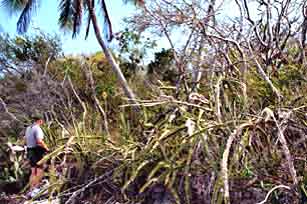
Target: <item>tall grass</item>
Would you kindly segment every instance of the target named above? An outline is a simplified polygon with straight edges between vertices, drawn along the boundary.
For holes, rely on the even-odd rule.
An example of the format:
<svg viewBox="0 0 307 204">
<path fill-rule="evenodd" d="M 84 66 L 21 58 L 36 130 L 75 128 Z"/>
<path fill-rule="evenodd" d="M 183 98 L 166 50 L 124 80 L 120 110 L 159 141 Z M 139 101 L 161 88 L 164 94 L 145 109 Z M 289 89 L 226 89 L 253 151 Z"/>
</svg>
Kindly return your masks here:
<svg viewBox="0 0 307 204">
<path fill-rule="evenodd" d="M 276 100 L 268 85 L 258 82 L 259 78 L 251 74 L 245 84 L 237 79 L 225 76 L 216 76 L 210 83 L 202 83 L 198 92 L 187 96 L 182 93 L 176 99 L 171 89 L 167 94 L 138 101 L 142 109 L 142 115 L 136 115 L 130 110 L 130 106 L 123 105 L 118 111 L 116 122 L 109 123 L 109 132 L 104 130 L 104 117 L 89 104 L 85 104 L 86 114 L 74 118 L 68 126 L 58 122 L 46 129 L 47 140 L 53 151 L 41 162 L 51 160 L 49 173 L 50 181 L 49 196 L 60 198 L 67 203 L 77 200 L 94 198 L 112 202 L 133 203 L 140 202 L 149 203 L 156 199 L 151 196 L 159 191 L 163 199 L 166 197 L 174 203 L 238 203 L 243 199 L 256 203 L 281 201 L 287 197 L 289 203 L 297 203 L 299 199 L 306 197 L 306 159 L 305 152 L 307 144 L 306 133 L 307 98 L 298 91 L 307 89 L 306 82 L 302 81 L 298 84 L 292 84 L 291 78 L 286 78 L 287 74 L 281 79 L 273 79 L 274 84 L 282 84 L 281 92 L 286 100 L 282 101 Z"/>
</svg>

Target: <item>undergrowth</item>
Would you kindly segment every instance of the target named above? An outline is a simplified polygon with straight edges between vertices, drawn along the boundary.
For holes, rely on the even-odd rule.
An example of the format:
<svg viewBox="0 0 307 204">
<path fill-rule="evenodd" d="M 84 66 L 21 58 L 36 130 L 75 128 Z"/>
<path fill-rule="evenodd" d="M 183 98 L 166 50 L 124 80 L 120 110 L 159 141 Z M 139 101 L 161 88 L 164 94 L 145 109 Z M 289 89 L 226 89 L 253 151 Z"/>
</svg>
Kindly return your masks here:
<svg viewBox="0 0 307 204">
<path fill-rule="evenodd" d="M 233 78 L 221 75 L 212 79 L 211 84 L 201 83 L 200 90 L 208 91 L 188 94 L 181 93 L 180 99 L 173 97 L 172 88 L 167 95 L 153 96 L 146 96 L 146 100 L 139 100 L 142 109 L 142 113 L 134 114 L 129 105 L 122 105 L 113 123 L 109 123 L 109 133 L 104 129 L 103 122 L 104 118 L 88 105 L 86 113 L 82 118 L 73 119 L 68 127 L 56 120 L 45 129 L 47 140 L 53 151 L 46 156 L 42 162 L 49 161 L 49 174 L 50 186 L 47 190 L 50 198 L 59 197 L 65 203 L 89 199 L 94 203 L 98 200 L 126 203 L 153 203 L 155 199 L 153 195 L 158 194 L 174 203 L 237 203 L 242 199 L 260 202 L 265 199 L 272 203 L 296 203 L 306 198 L 306 144 L 307 99 L 302 90 L 307 90 L 307 86 L 302 70 L 291 67 L 281 71 L 278 77 L 271 77 L 273 81 L 281 91 L 283 99 L 278 102 L 269 87 L 251 71 L 245 83 Z"/>
</svg>

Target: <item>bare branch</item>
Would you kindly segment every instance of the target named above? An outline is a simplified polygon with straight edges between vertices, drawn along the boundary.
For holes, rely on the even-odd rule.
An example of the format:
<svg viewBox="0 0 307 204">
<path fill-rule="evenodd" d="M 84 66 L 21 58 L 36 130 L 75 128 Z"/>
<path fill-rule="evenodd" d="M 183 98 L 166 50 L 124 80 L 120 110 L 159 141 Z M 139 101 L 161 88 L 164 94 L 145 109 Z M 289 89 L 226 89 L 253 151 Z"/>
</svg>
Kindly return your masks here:
<svg viewBox="0 0 307 204">
<path fill-rule="evenodd" d="M 278 90 L 273 84 L 270 79 L 266 74 L 257 59 L 253 51 L 252 51 L 250 43 L 248 43 L 250 52 L 252 56 L 252 58 L 256 65 L 258 72 L 264 81 L 265 80 L 267 82 L 275 94 L 278 98 L 278 101 L 280 101 L 282 97 L 282 96 Z"/>
<path fill-rule="evenodd" d="M 110 136 L 109 128 L 108 125 L 107 116 L 104 110 L 101 106 L 99 100 L 98 100 L 95 88 L 94 80 L 92 72 L 89 67 L 85 67 L 84 70 L 88 79 L 91 88 L 92 94 L 92 96 L 97 107 L 103 119 L 104 128 L 108 136 Z"/>
<path fill-rule="evenodd" d="M 280 185 L 273 187 L 267 194 L 264 200 L 260 202 L 256 203 L 259 204 L 263 204 L 267 203 L 267 199 L 268 200 L 270 195 L 272 195 L 270 194 L 276 190 L 276 189 L 283 188 L 290 190 L 290 187 L 283 185 Z"/>
<path fill-rule="evenodd" d="M 9 111 L 6 104 L 2 98 L 0 96 L 0 100 L 3 110 L 4 108 L 4 112 L 8 114 L 13 120 L 20 122 L 19 118 L 18 120 L 17 118 L 14 114 Z"/>
</svg>

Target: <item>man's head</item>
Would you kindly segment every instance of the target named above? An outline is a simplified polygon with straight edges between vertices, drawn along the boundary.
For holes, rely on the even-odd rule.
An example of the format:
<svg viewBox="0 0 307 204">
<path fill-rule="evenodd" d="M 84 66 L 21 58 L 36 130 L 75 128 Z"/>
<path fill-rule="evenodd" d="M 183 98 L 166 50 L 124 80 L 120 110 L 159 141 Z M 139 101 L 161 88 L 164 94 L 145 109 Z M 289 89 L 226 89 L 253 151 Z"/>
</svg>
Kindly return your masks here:
<svg viewBox="0 0 307 204">
<path fill-rule="evenodd" d="M 31 117 L 33 122 L 39 125 L 42 125 L 44 121 L 43 120 L 43 115 L 38 113 L 36 113 L 31 116 L 33 117 Z"/>
</svg>

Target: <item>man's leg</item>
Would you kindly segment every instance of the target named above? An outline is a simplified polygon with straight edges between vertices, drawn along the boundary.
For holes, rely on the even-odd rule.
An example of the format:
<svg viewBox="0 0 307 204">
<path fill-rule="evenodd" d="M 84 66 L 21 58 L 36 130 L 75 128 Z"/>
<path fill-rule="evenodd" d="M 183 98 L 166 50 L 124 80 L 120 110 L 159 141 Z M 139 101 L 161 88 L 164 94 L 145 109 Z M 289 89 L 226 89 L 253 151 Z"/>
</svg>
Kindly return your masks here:
<svg viewBox="0 0 307 204">
<path fill-rule="evenodd" d="M 37 180 L 38 184 L 40 184 L 44 176 L 44 172 L 43 167 L 37 167 L 37 173 L 36 177 L 37 175 Z"/>
<path fill-rule="evenodd" d="M 38 186 L 42 180 L 44 176 L 44 173 L 43 166 L 38 166 L 37 163 L 39 161 L 43 158 L 44 152 L 39 149 L 35 149 L 34 153 L 33 151 L 32 153 L 32 157 L 30 157 L 31 166 L 32 166 L 31 170 L 30 183 L 30 188 L 32 189 Z"/>
<path fill-rule="evenodd" d="M 44 170 L 42 168 L 38 167 L 33 167 L 35 168 L 31 168 L 32 173 L 31 171 L 30 182 L 30 188 L 32 189 L 38 186 L 40 183 L 44 175 Z"/>
<path fill-rule="evenodd" d="M 31 190 L 36 187 L 38 183 L 37 182 L 36 173 L 37 175 L 37 168 L 35 167 L 31 167 L 31 173 L 29 181 L 30 185 L 30 190 Z"/>
</svg>

